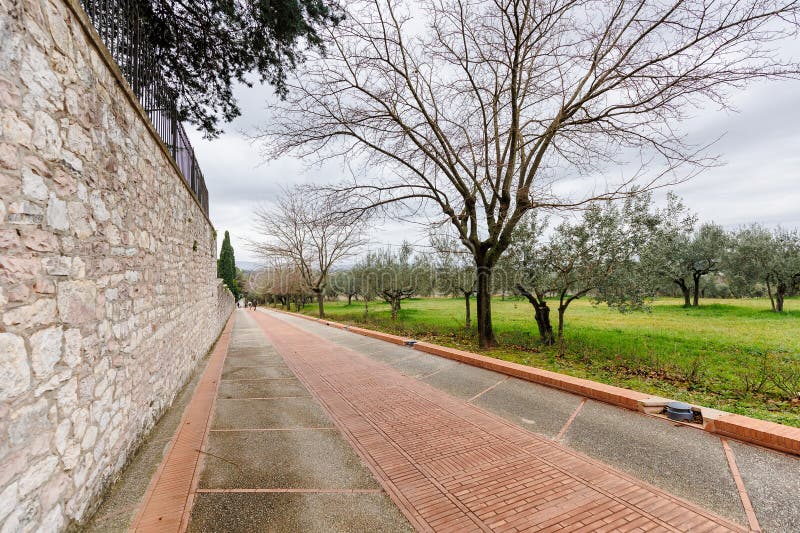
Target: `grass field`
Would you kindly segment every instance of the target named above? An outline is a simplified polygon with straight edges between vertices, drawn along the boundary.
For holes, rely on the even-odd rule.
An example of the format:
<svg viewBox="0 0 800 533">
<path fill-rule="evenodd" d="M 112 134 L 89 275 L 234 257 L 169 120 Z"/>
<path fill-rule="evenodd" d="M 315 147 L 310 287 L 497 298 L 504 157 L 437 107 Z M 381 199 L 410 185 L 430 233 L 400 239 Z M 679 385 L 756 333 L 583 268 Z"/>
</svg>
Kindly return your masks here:
<svg viewBox="0 0 800 533">
<path fill-rule="evenodd" d="M 780 315 L 770 312 L 768 300 L 705 300 L 699 308 L 684 309 L 679 300 L 663 299 L 655 302 L 651 312 L 626 314 L 584 301 L 575 301 L 566 313 L 565 340 L 560 346 L 544 347 L 539 344 L 532 308 L 525 300 L 493 299 L 494 324 L 500 347 L 483 353 L 494 357 L 755 417 L 800 427 L 800 399 L 790 399 L 769 381 L 759 390 L 751 384 L 759 381 L 762 374 L 796 378 L 785 369 L 800 369 L 800 298 L 787 301 L 788 312 Z M 464 329 L 464 303 L 462 299 L 406 299 L 396 322 L 391 322 L 389 304 L 370 302 L 370 314 L 365 320 L 363 302 L 326 302 L 326 314 L 331 319 L 353 324 L 366 324 L 371 328 L 478 352 L 476 331 Z M 312 316 L 317 309 L 315 304 L 302 311 Z"/>
</svg>

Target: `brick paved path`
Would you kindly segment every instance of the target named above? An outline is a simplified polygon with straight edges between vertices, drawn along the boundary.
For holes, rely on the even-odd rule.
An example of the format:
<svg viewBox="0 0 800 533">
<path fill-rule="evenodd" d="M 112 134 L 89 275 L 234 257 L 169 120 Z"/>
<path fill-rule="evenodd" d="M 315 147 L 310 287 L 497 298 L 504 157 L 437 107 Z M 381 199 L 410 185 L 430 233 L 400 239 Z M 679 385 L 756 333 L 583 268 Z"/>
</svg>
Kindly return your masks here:
<svg viewBox="0 0 800 533">
<path fill-rule="evenodd" d="M 390 367 L 297 328 L 271 314 L 259 313 L 255 318 L 289 366 L 331 414 L 336 423 L 407 517 L 421 531 L 458 531 L 742 531 L 740 527 L 691 504 L 543 438 L 537 436 L 414 379 L 404 376 Z"/>
</svg>

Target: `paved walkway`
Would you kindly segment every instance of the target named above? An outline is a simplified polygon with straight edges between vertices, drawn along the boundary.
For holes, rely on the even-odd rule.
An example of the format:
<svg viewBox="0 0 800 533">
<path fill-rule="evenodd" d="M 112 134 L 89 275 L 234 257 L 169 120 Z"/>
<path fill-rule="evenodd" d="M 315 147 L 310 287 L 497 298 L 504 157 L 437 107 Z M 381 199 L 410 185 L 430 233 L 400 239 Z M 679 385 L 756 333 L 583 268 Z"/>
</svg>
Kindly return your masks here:
<svg viewBox="0 0 800 533">
<path fill-rule="evenodd" d="M 528 530 L 603 531 L 735 531 L 739 526 L 525 430 L 379 362 L 304 331 L 271 314 L 259 314 L 256 319 L 288 366 L 326 408 L 396 503 L 419 531 L 519 531 Z"/>
<path fill-rule="evenodd" d="M 221 373 L 214 416 L 203 450 L 203 466 L 197 479 L 189 531 L 320 531 L 411 531 L 411 527 L 348 443 L 336 429 L 334 423 L 267 340 L 254 319 L 261 314 L 239 310 L 227 358 Z"/>
<path fill-rule="evenodd" d="M 133 523 L 141 531 L 412 531 L 745 531 L 763 526 L 765 531 L 796 531 L 799 520 L 800 467 L 796 458 L 717 438 L 691 428 L 665 422 L 499 374 L 278 313 L 239 310 L 236 316 L 226 360 L 212 359 L 197 388 L 206 405 L 212 390 L 214 414 L 204 431 L 179 431 L 161 472 L 172 472 L 169 466 L 181 449 L 194 449 L 198 465 L 177 476 L 156 476 Z M 172 512 L 153 491 L 180 485 Z M 195 439 L 177 446 L 181 433 Z M 197 411 L 194 398 L 185 413 Z M 98 522 L 121 525 L 121 518 Z M 202 415 L 192 419 L 205 425 Z"/>
<path fill-rule="evenodd" d="M 740 525 L 775 533 L 797 533 L 800 529 L 800 458 L 716 436 L 689 426 L 619 408 L 551 388 L 374 339 L 290 315 L 271 313 L 282 321 L 386 365 L 403 374 L 488 411 L 517 426 L 554 441 L 699 506 Z"/>
</svg>

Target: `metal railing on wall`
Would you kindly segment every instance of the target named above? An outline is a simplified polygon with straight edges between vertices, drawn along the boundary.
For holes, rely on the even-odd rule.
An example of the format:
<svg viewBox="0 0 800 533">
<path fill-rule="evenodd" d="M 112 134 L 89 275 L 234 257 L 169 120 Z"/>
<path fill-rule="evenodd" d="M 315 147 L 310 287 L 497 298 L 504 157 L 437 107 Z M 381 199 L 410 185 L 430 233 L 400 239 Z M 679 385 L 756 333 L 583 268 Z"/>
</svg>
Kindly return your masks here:
<svg viewBox="0 0 800 533">
<path fill-rule="evenodd" d="M 148 38 L 148 31 L 139 11 L 140 0 L 79 0 L 97 32 L 145 111 L 203 209 L 208 215 L 208 192 L 193 149 L 179 117 L 176 92 L 164 81 L 164 72 L 159 60 L 159 52 L 156 47 Z"/>
</svg>

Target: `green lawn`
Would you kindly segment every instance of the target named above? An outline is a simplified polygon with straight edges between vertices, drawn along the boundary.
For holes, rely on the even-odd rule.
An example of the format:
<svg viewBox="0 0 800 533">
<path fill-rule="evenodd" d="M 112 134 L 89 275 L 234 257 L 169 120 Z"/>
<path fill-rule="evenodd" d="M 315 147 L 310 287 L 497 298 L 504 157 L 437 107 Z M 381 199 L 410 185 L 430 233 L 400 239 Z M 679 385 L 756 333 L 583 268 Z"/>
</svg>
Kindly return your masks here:
<svg viewBox="0 0 800 533">
<path fill-rule="evenodd" d="M 769 368 L 768 374 L 789 375 L 787 361 L 797 366 L 800 361 L 800 298 L 787 301 L 788 312 L 781 315 L 770 312 L 768 300 L 705 300 L 699 308 L 684 309 L 679 300 L 663 299 L 654 303 L 652 311 L 625 314 L 580 300 L 572 304 L 566 315 L 565 340 L 561 346 L 544 347 L 539 344 L 531 306 L 525 300 L 494 298 L 493 303 L 494 326 L 501 347 L 484 353 L 491 356 L 655 394 L 800 427 L 800 400 L 790 400 L 769 382 L 758 393 L 748 389 L 746 383 L 758 380 L 761 368 Z M 464 303 L 462 299 L 436 299 L 406 299 L 396 322 L 391 322 L 389 304 L 370 302 L 370 315 L 365 321 L 363 302 L 326 302 L 326 313 L 330 319 L 355 324 L 366 324 L 372 328 L 478 352 L 475 326 L 469 331 L 464 328 Z M 317 309 L 315 304 L 302 311 L 312 316 Z"/>
</svg>

